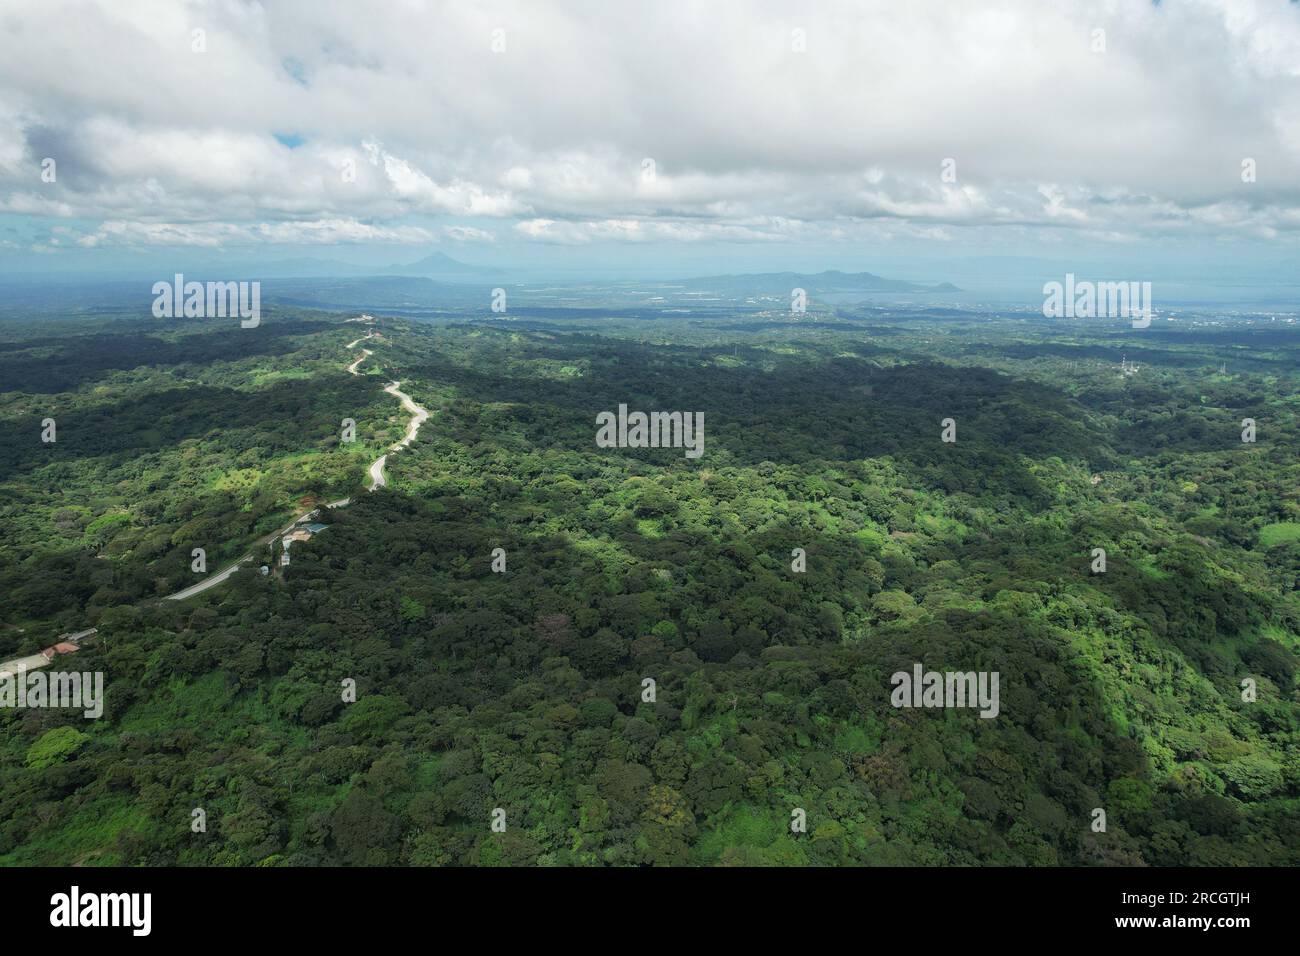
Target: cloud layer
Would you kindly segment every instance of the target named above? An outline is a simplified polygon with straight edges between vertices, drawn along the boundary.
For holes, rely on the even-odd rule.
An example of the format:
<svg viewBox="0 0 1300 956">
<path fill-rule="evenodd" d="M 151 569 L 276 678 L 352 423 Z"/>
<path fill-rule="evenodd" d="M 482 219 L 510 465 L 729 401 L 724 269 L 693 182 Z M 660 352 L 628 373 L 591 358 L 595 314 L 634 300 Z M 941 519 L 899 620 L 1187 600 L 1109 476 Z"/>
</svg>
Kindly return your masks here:
<svg viewBox="0 0 1300 956">
<path fill-rule="evenodd" d="M 631 8 L 606 2 L 356 3 L 292 0 L 273 3 L 12 0 L 0 12 L 0 213 L 58 227 L 63 244 L 76 246 L 483 242 L 499 239 L 537 243 L 846 241 L 902 235 L 942 241 L 976 230 L 1121 243 L 1150 239 L 1292 241 L 1300 229 L 1300 5 L 1275 0 L 1186 0 L 1165 4 L 1000 2 L 668 2 Z M 41 180 L 45 158 L 55 160 L 55 182 Z"/>
</svg>

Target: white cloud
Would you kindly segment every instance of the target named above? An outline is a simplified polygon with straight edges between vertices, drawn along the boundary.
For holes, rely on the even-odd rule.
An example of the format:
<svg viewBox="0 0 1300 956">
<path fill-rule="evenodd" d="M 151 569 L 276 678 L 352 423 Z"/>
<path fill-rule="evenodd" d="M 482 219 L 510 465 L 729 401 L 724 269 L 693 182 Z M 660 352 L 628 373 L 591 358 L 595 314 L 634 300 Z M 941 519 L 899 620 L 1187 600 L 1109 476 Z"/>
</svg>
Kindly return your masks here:
<svg viewBox="0 0 1300 956">
<path fill-rule="evenodd" d="M 811 2 L 795 6 L 750 0 L 625 6 L 587 0 L 499 0 L 495 3 L 369 7 L 340 0 L 284 0 L 273 5 L 227 2 L 11 0 L 0 15 L 0 210 L 37 219 L 92 219 L 81 245 L 149 241 L 218 244 L 282 241 L 415 241 L 414 234 L 482 242 L 500 234 L 544 242 L 795 241 L 889 231 L 945 240 L 967 227 L 1065 231 L 1125 242 L 1141 235 L 1283 237 L 1295 235 L 1300 183 L 1300 8 L 1272 0 L 1188 0 L 1158 5 L 1116 0 L 1057 5 L 1034 0 Z M 49 154 L 60 161 L 57 184 L 40 183 L 39 160 Z M 1258 161 L 1258 183 L 1241 183 L 1241 159 Z M 506 30 L 506 52 L 491 52 L 491 30 Z M 1091 52 L 1092 30 L 1106 30 L 1106 53 Z M 206 53 L 192 51 L 191 30 L 206 30 Z M 807 53 L 791 50 L 793 28 L 805 30 Z M 940 163 L 956 160 L 957 182 L 940 179 Z M 420 216 L 447 222 L 427 230 L 409 223 Z M 276 134 L 302 140 L 291 149 Z"/>
<path fill-rule="evenodd" d="M 405 226 L 378 226 L 347 219 L 318 220 L 244 224 L 224 223 L 165 223 L 121 221 L 105 221 L 94 232 L 76 237 L 77 244 L 89 248 L 107 245 L 169 245 L 211 247 L 239 246 L 260 243 L 319 245 L 371 242 L 399 244 L 427 244 L 434 240 L 434 235 L 424 228 Z"/>
<path fill-rule="evenodd" d="M 558 221 L 547 219 L 530 219 L 516 223 L 515 230 L 529 238 L 553 243 L 575 245 L 597 242 L 635 242 L 666 241 L 689 242 L 712 241 L 771 241 L 786 237 L 782 233 L 744 225 L 673 220 L 610 219 L 594 221 Z"/>
<path fill-rule="evenodd" d="M 450 240 L 458 243 L 477 242 L 490 243 L 496 241 L 496 236 L 491 232 L 470 226 L 457 225 L 443 227 L 440 234 Z"/>
</svg>

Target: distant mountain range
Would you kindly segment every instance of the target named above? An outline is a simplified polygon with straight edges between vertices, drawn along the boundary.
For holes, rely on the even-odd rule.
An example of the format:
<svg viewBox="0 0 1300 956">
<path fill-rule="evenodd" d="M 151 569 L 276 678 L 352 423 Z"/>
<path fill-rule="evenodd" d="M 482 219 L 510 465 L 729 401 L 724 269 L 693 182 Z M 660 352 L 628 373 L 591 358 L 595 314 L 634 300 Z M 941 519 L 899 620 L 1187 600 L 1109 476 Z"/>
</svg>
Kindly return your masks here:
<svg viewBox="0 0 1300 956">
<path fill-rule="evenodd" d="M 308 258 L 269 261 L 259 264 L 257 271 L 263 276 L 280 278 L 351 277 L 365 277 L 394 275 L 430 278 L 445 282 L 474 281 L 489 277 L 503 277 L 506 271 L 496 267 L 483 267 L 460 262 L 441 252 L 435 252 L 415 262 L 393 264 L 386 266 L 365 266 L 331 260 Z"/>
<path fill-rule="evenodd" d="M 743 273 L 665 280 L 616 280 L 607 282 L 573 283 L 574 288 L 582 286 L 655 288 L 704 292 L 711 291 L 727 296 L 788 295 L 793 288 L 804 288 L 809 294 L 869 292 L 882 293 L 959 292 L 959 288 L 948 282 L 928 283 L 891 279 L 868 272 L 849 273 L 831 270 L 815 274 L 788 272 L 764 273 Z M 258 271 L 262 276 L 284 278 L 376 278 L 394 276 L 427 279 L 446 284 L 476 285 L 488 280 L 505 284 L 518 281 L 511 268 L 473 265 L 461 262 L 441 252 L 434 252 L 415 262 L 378 267 L 367 267 L 327 260 L 303 259 L 269 261 L 260 265 Z"/>
<path fill-rule="evenodd" d="M 657 296 L 713 292 L 722 297 L 788 296 L 793 288 L 804 288 L 810 295 L 833 293 L 896 293 L 961 292 L 949 282 L 931 283 L 886 278 L 870 272 L 824 271 L 816 274 L 791 272 L 743 273 L 683 278 L 562 277 L 539 267 L 521 268 L 511 265 L 479 265 L 462 262 L 436 249 L 413 262 L 368 265 L 317 257 L 249 259 L 246 254 L 178 255 L 153 268 L 142 261 L 128 267 L 98 269 L 73 259 L 28 271 L 0 261 L 0 281 L 75 283 L 79 281 L 153 281 L 178 272 L 193 280 L 261 279 L 266 280 L 363 280 L 396 277 L 424 280 L 439 284 L 480 287 L 485 283 L 505 287 L 545 286 L 576 291 L 654 289 Z"/>
<path fill-rule="evenodd" d="M 511 312 L 521 308 L 631 309 L 693 311 L 726 308 L 771 309 L 773 300 L 789 301 L 793 289 L 803 289 L 811 299 L 841 295 L 849 302 L 855 297 L 882 294 L 923 295 L 961 292 L 953 283 L 923 283 L 885 278 L 868 272 L 850 273 L 829 270 L 815 275 L 792 272 L 727 275 L 669 280 L 558 282 L 518 281 L 486 268 L 466 266 L 438 253 L 412 264 L 395 267 L 399 272 L 313 277 L 298 276 L 273 279 L 265 293 L 286 304 L 323 308 L 390 308 L 437 312 L 445 309 L 488 308 L 491 289 L 498 286 L 506 289 Z"/>
<path fill-rule="evenodd" d="M 674 281 L 671 285 L 682 286 L 695 290 L 711 290 L 735 295 L 774 294 L 788 295 L 793 288 L 802 288 L 810 294 L 823 293 L 886 292 L 906 293 L 913 292 L 960 292 L 959 288 L 947 282 L 928 284 L 884 278 L 869 272 L 849 273 L 830 270 L 815 274 L 789 272 L 723 275 Z"/>
<path fill-rule="evenodd" d="M 506 267 L 470 265 L 436 250 L 416 261 L 377 267 L 309 257 L 252 262 L 211 260 L 174 265 L 189 280 L 260 279 L 265 300 L 303 307 L 348 309 L 389 308 L 428 312 L 488 308 L 492 288 L 506 288 L 511 308 L 670 309 L 692 311 L 732 308 L 771 309 L 773 300 L 789 300 L 793 289 L 803 289 L 811 299 L 853 301 L 854 297 L 881 294 L 942 294 L 962 291 L 949 282 L 929 283 L 891 279 L 868 272 L 825 271 L 818 273 L 781 272 L 721 275 L 674 279 L 546 280 Z M 89 308 L 140 302 L 158 277 L 144 274 L 137 277 L 74 275 L 58 277 L 9 275 L 4 277 L 6 305 L 28 309 L 59 307 Z"/>
</svg>

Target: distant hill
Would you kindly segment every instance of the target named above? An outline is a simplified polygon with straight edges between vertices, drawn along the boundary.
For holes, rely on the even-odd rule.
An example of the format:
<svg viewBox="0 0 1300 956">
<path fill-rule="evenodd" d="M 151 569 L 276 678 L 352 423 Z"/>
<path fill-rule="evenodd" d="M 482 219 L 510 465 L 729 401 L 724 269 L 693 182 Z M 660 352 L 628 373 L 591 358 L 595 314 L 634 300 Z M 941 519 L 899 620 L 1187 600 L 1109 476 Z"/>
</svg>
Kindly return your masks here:
<svg viewBox="0 0 1300 956">
<path fill-rule="evenodd" d="M 495 267 L 486 267 L 467 264 L 454 259 L 441 252 L 435 252 L 415 262 L 404 264 L 397 264 L 378 270 L 379 274 L 426 277 L 447 280 L 464 280 L 503 275 L 502 270 Z"/>
<path fill-rule="evenodd" d="M 372 271 L 360 266 L 333 260 L 308 258 L 301 258 L 266 261 L 257 265 L 256 271 L 259 276 L 276 277 L 323 277 L 364 275 Z"/>
<path fill-rule="evenodd" d="M 808 293 L 893 292 L 897 293 L 926 292 L 960 292 L 959 288 L 947 282 L 931 284 L 885 278 L 869 272 L 849 273 L 830 270 L 815 274 L 789 272 L 725 275 L 679 280 L 671 285 L 702 291 L 715 291 L 734 295 L 745 294 L 777 294 L 788 295 L 792 288 L 804 288 Z"/>
<path fill-rule="evenodd" d="M 367 266 L 327 259 L 301 258 L 268 261 L 257 264 L 256 271 L 259 276 L 284 278 L 402 276 L 430 278 L 446 281 L 470 281 L 503 275 L 502 270 L 492 267 L 483 267 L 463 263 L 440 252 L 434 252 L 415 262 L 382 266 Z"/>
</svg>

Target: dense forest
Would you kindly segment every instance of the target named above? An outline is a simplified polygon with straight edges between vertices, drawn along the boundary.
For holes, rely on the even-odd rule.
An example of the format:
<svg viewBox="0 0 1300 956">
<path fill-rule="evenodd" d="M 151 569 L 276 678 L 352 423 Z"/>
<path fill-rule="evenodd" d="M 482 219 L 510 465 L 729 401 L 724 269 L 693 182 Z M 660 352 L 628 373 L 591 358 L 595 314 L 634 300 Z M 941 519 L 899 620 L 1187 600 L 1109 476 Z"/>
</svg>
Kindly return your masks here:
<svg viewBox="0 0 1300 956">
<path fill-rule="evenodd" d="M 424 322 L 381 316 L 372 358 L 348 375 L 360 327 L 340 314 L 279 309 L 255 330 L 123 318 L 0 325 L 0 658 L 31 653 L 73 628 L 100 632 L 58 667 L 105 672 L 107 704 L 98 721 L 67 710 L 0 710 L 0 862 L 9 864 L 356 865 L 1292 865 L 1300 864 L 1300 387 L 1300 331 L 1265 319 L 1192 320 L 1139 331 L 1095 323 L 848 307 L 807 316 L 614 317 L 580 312 Z M 187 602 L 159 599 L 193 582 L 191 548 L 205 547 L 211 570 L 314 503 L 350 496 L 282 570 L 243 573 Z M 596 415 L 618 407 L 703 412 L 706 451 L 596 447 Z M 892 707 L 891 674 L 926 669 L 1000 674 L 1000 713 Z M 389 487 L 365 493 L 365 465 L 401 435 L 408 416 L 382 386 L 393 379 L 434 414 L 411 447 L 389 456 Z M 358 423 L 355 443 L 339 441 L 342 419 Z M 41 442 L 43 419 L 57 421 L 57 442 Z"/>
</svg>

